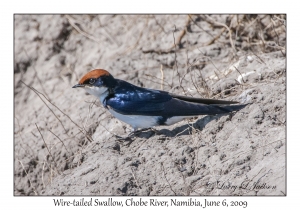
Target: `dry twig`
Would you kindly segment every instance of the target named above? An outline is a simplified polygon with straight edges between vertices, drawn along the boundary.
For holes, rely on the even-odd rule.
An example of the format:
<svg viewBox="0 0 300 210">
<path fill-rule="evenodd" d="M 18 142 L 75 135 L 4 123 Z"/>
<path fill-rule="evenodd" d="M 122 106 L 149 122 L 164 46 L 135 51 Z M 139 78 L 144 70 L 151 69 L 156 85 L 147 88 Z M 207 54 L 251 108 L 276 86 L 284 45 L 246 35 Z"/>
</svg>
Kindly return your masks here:
<svg viewBox="0 0 300 210">
<path fill-rule="evenodd" d="M 60 172 L 57 170 L 56 166 L 57 167 L 58 164 L 56 162 L 49 149 L 48 146 L 45 141 L 41 132 L 40 131 L 40 130 L 36 123 L 35 122 L 36 128 L 37 128 L 39 132 L 46 147 L 48 151 L 48 152 L 55 164 L 55 167 L 57 171 L 57 172 L 60 176 Z"/>
<path fill-rule="evenodd" d="M 165 178 L 168 183 L 169 186 L 172 192 L 176 195 L 177 195 L 175 191 L 173 189 L 171 185 L 166 176 L 166 174 L 163 163 L 161 161 L 161 165 L 163 172 Z"/>
</svg>

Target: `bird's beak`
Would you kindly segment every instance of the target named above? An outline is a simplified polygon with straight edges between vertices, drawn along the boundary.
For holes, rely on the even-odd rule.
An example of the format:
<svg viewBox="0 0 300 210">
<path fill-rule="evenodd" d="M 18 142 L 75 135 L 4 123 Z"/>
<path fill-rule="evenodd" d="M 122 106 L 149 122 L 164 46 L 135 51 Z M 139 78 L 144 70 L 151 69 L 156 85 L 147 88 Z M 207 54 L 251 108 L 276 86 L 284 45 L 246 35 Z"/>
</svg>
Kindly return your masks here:
<svg viewBox="0 0 300 210">
<path fill-rule="evenodd" d="M 75 85 L 71 88 L 83 87 L 85 86 L 81 84 L 77 84 Z"/>
</svg>

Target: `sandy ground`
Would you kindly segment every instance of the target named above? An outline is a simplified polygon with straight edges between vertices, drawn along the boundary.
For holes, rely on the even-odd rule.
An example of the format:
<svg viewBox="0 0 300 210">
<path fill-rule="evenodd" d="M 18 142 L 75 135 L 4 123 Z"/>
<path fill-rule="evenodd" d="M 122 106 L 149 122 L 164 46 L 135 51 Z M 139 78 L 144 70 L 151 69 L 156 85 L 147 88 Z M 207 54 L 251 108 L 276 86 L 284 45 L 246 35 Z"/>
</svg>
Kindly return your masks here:
<svg viewBox="0 0 300 210">
<path fill-rule="evenodd" d="M 14 195 L 282 195 L 286 193 L 286 17 L 282 15 L 145 15 L 15 15 L 14 118 Z M 143 87 L 166 90 L 178 94 L 199 97 L 232 100 L 250 104 L 240 111 L 231 114 L 211 116 L 201 116 L 166 127 L 156 127 L 158 133 L 150 130 L 139 134 L 130 141 L 119 141 L 116 136 L 127 136 L 132 128 L 111 116 L 94 97 L 71 87 L 77 83 L 81 76 L 95 68 L 102 68 L 107 70 L 115 77 Z"/>
</svg>

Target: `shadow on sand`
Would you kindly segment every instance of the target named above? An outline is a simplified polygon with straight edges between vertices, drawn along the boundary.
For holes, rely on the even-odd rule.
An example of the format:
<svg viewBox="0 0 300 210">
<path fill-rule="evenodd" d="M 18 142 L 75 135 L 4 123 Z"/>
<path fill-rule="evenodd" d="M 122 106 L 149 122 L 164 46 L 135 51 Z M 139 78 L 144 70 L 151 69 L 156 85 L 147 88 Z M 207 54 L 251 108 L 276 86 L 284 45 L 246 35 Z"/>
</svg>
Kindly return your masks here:
<svg viewBox="0 0 300 210">
<path fill-rule="evenodd" d="M 231 115 L 231 117 L 235 114 L 233 113 L 225 113 L 227 114 L 209 115 L 204 117 L 191 124 L 187 124 L 177 127 L 172 130 L 170 130 L 166 128 L 164 128 L 160 130 L 149 129 L 136 134 L 135 137 L 143 138 L 147 138 L 147 139 L 155 135 L 162 135 L 166 137 L 177 137 L 179 136 L 190 135 L 193 129 L 200 130 L 200 131 L 203 130 L 208 123 L 214 120 L 218 120 L 223 116 Z"/>
</svg>

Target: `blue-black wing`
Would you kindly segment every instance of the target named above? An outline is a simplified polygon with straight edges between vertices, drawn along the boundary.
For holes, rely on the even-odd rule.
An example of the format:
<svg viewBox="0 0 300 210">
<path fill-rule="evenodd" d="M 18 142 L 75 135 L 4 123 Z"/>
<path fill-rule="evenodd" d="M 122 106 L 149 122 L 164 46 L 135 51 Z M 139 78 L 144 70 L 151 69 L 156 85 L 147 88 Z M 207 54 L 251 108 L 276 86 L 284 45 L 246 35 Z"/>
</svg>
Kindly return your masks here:
<svg viewBox="0 0 300 210">
<path fill-rule="evenodd" d="M 143 88 L 135 86 L 122 80 L 118 80 L 118 84 L 116 88 L 112 91 L 114 93 L 106 99 L 106 105 L 113 109 L 117 112 L 122 114 L 137 115 L 144 115 L 155 116 L 159 113 L 164 111 L 166 107 L 165 108 L 165 103 L 172 100 L 172 96 L 169 95 L 168 92 Z"/>
<path fill-rule="evenodd" d="M 108 97 L 105 104 L 115 111 L 121 114 L 132 115 L 161 116 L 165 117 L 180 116 L 210 115 L 216 114 L 225 113 L 236 111 L 242 108 L 247 105 L 234 105 L 232 106 L 223 104 L 237 103 L 235 102 L 225 101 L 210 99 L 202 99 L 183 96 L 174 95 L 164 91 L 155 90 L 138 87 L 124 81 L 118 80 L 119 84 L 113 91 L 112 97 Z"/>
</svg>

